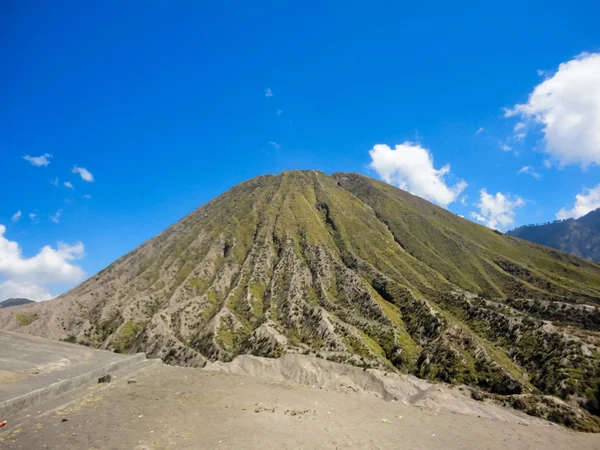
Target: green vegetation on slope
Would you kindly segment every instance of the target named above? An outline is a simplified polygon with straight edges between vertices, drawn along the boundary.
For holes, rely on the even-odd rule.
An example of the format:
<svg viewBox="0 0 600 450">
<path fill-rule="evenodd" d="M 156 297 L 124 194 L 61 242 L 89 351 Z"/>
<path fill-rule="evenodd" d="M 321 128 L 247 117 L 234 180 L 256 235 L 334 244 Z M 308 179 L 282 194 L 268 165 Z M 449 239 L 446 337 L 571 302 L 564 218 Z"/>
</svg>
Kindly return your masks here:
<svg viewBox="0 0 600 450">
<path fill-rule="evenodd" d="M 28 312 L 30 313 L 15 313 L 15 318 L 18 325 L 22 327 L 30 325 L 30 324 L 35 321 L 39 319 L 38 314 L 33 312 Z"/>
</svg>

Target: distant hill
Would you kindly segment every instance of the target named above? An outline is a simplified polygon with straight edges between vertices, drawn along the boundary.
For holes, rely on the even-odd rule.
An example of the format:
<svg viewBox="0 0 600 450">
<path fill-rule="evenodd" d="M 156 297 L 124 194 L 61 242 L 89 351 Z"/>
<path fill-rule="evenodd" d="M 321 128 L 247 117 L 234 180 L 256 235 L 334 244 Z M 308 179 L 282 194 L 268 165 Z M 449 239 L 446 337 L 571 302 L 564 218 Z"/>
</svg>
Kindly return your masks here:
<svg viewBox="0 0 600 450">
<path fill-rule="evenodd" d="M 209 360 L 229 361 L 241 354 L 276 357 L 289 353 L 301 353 L 357 366 L 410 373 L 426 379 L 470 385 L 497 395 L 543 392 L 580 404 L 600 416 L 600 265 L 552 249 L 489 230 L 394 186 L 356 174 L 338 173 L 330 176 L 318 171 L 293 171 L 255 178 L 233 187 L 65 294 L 51 300 L 0 311 L 0 328 L 82 343 L 119 352 L 143 352 L 174 364 L 201 367 Z"/>
<path fill-rule="evenodd" d="M 13 306 L 17 306 L 24 305 L 29 303 L 33 303 L 33 301 L 28 299 L 22 298 L 11 298 L 0 302 L 0 308 L 5 308 Z"/>
<path fill-rule="evenodd" d="M 570 219 L 542 225 L 531 225 L 523 226 L 507 232 L 507 234 L 566 252 L 585 259 L 590 259 L 596 262 L 600 262 L 600 208 L 599 208 L 578 219 Z"/>
</svg>

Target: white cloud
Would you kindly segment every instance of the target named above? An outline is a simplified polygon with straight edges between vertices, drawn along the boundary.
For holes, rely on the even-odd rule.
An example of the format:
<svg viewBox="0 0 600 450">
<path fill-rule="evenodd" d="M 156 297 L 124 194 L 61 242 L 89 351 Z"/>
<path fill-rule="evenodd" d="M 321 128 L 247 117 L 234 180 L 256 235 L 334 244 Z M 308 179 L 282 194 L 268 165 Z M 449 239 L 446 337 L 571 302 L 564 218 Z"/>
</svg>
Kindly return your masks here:
<svg viewBox="0 0 600 450">
<path fill-rule="evenodd" d="M 537 172 L 536 173 L 535 169 L 530 166 L 526 165 L 521 168 L 517 173 L 518 174 L 528 174 L 537 179 L 541 179 L 541 175 Z"/>
<path fill-rule="evenodd" d="M 503 151 L 511 151 L 512 149 L 512 147 L 511 147 L 506 144 L 501 144 L 500 147 Z"/>
<path fill-rule="evenodd" d="M 478 221 L 482 222 L 486 222 L 487 219 L 483 216 L 475 212 L 471 212 L 470 214 L 472 218 L 476 219 Z"/>
<path fill-rule="evenodd" d="M 80 167 L 74 166 L 73 170 L 72 168 L 72 173 L 78 173 L 84 181 L 89 182 L 93 182 L 94 178 L 92 174 L 87 169 Z"/>
<path fill-rule="evenodd" d="M 570 210 L 563 208 L 556 214 L 556 218 L 560 220 L 570 218 L 574 218 L 576 219 L 595 209 L 600 208 L 600 183 L 593 188 L 584 188 L 582 192 L 576 195 L 575 204 Z"/>
<path fill-rule="evenodd" d="M 85 199 L 90 199 L 91 197 L 91 195 L 87 194 L 86 194 L 81 197 Z"/>
<path fill-rule="evenodd" d="M 514 126 L 513 131 L 516 133 L 521 130 L 525 128 L 526 127 L 525 123 L 521 122 L 519 122 Z"/>
<path fill-rule="evenodd" d="M 52 156 L 52 155 L 47 153 L 45 154 L 37 157 L 33 157 L 29 155 L 24 156 L 23 159 L 27 160 L 28 161 L 33 165 L 38 167 L 43 166 L 48 166 L 50 163 L 49 158 L 53 157 Z"/>
<path fill-rule="evenodd" d="M 463 195 L 460 199 L 460 203 L 464 206 L 468 205 L 467 204 L 467 200 L 468 196 L 467 195 Z"/>
<path fill-rule="evenodd" d="M 39 301 L 47 300 L 53 298 L 47 288 L 31 283 L 22 282 L 20 283 L 12 280 L 8 280 L 0 283 L 0 301 L 10 298 L 26 298 L 30 300 Z"/>
<path fill-rule="evenodd" d="M 58 209 L 54 215 L 50 217 L 50 220 L 55 223 L 59 223 L 59 220 L 62 213 L 62 209 Z"/>
<path fill-rule="evenodd" d="M 462 180 L 452 186 L 448 186 L 444 178 L 450 171 L 450 165 L 446 165 L 437 171 L 433 166 L 433 157 L 429 151 L 418 144 L 406 142 L 395 146 L 394 151 L 386 144 L 377 144 L 369 152 L 371 159 L 370 168 L 374 169 L 381 178 L 388 183 L 393 184 L 414 194 L 444 206 L 456 201 L 468 184 Z"/>
<path fill-rule="evenodd" d="M 22 215 L 22 213 L 19 209 L 11 218 L 11 220 L 14 222 L 18 222 L 20 219 Z"/>
<path fill-rule="evenodd" d="M 475 134 L 478 135 L 484 131 L 486 129 L 483 127 L 479 127 L 481 128 L 478 128 Z"/>
<path fill-rule="evenodd" d="M 59 179 L 57 178 L 56 177 L 54 181 L 51 181 L 51 184 L 55 186 L 58 186 L 59 182 Z"/>
<path fill-rule="evenodd" d="M 29 213 L 28 215 L 31 220 L 34 220 L 37 216 L 37 214 L 33 213 Z"/>
<path fill-rule="evenodd" d="M 279 144 L 273 141 L 269 141 L 269 144 L 275 148 L 276 149 L 278 150 L 282 147 Z"/>
<path fill-rule="evenodd" d="M 265 96 L 268 97 L 272 97 L 273 95 L 272 90 L 271 88 L 267 88 L 265 91 Z"/>
<path fill-rule="evenodd" d="M 518 196 L 513 200 L 510 199 L 510 195 L 498 192 L 494 195 L 490 195 L 484 188 L 480 192 L 480 202 L 474 205 L 479 208 L 479 212 L 470 212 L 471 217 L 492 229 L 505 228 L 514 223 L 515 213 L 515 208 L 523 206 L 526 203 Z"/>
<path fill-rule="evenodd" d="M 527 134 L 526 129 L 526 124 L 523 122 L 519 122 L 514 126 L 513 130 L 515 139 L 519 141 L 523 141 L 525 138 Z"/>
<path fill-rule="evenodd" d="M 544 150 L 549 154 L 561 165 L 577 164 L 583 167 L 593 163 L 600 164 L 600 53 L 583 53 L 570 61 L 560 64 L 557 72 L 547 78 L 532 91 L 526 104 L 518 104 L 504 112 L 506 117 L 519 116 L 522 120 L 540 124 L 544 135 Z M 516 134 L 521 129 L 515 129 Z M 516 136 L 524 135 L 519 132 Z"/>
<path fill-rule="evenodd" d="M 85 275 L 84 271 L 78 266 L 71 262 L 84 257 L 84 246 L 80 241 L 72 246 L 59 241 L 56 249 L 49 246 L 44 246 L 37 255 L 30 258 L 24 257 L 18 243 L 7 239 L 4 235 L 7 229 L 4 225 L 0 225 L 0 278 L 0 297 L 10 297 L 19 296 L 39 300 L 50 298 L 46 285 L 58 283 L 74 283 L 80 281 Z"/>
<path fill-rule="evenodd" d="M 63 183 L 65 187 L 69 188 L 70 189 L 74 189 L 74 187 L 71 182 L 66 181 L 66 182 Z"/>
</svg>

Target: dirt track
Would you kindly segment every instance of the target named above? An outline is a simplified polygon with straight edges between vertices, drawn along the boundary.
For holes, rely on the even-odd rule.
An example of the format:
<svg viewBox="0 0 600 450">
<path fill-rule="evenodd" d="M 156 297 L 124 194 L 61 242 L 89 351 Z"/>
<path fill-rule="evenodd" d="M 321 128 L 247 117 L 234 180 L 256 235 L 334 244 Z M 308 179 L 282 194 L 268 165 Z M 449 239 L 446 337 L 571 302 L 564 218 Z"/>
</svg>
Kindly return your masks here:
<svg viewBox="0 0 600 450">
<path fill-rule="evenodd" d="M 573 432 L 555 425 L 535 420 L 528 426 L 408 405 L 398 402 L 387 402 L 371 396 L 323 390 L 305 386 L 267 381 L 254 377 L 165 366 L 158 366 L 137 375 L 135 383 L 128 384 L 125 380 L 116 380 L 107 385 L 96 385 L 86 391 L 84 398 L 58 410 L 45 414 L 34 411 L 19 424 L 10 424 L 0 432 L 0 449 L 161 449 L 166 448 L 189 449 L 207 448 L 266 449 L 328 448 L 393 449 L 551 449 L 587 449 L 600 448 L 600 436 Z"/>
</svg>

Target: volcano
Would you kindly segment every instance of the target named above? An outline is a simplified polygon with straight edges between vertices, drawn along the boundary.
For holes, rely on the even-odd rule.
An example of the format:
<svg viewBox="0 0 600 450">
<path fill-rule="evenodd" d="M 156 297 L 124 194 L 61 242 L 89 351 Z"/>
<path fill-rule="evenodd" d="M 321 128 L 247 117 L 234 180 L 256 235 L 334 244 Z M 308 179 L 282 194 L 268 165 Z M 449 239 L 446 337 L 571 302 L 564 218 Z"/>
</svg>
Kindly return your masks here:
<svg viewBox="0 0 600 450">
<path fill-rule="evenodd" d="M 386 183 L 353 173 L 326 174 L 316 171 L 290 171 L 275 175 L 265 175 L 243 182 L 193 212 L 75 288 L 53 300 L 0 310 L 0 327 L 122 352 L 143 351 L 173 364 L 201 367 L 209 360 L 229 361 L 241 354 L 276 357 L 289 353 L 300 353 L 357 366 L 410 373 L 426 379 L 469 385 L 494 394 L 544 393 L 573 401 L 598 415 L 600 371 L 600 265 L 488 229 Z"/>
</svg>

